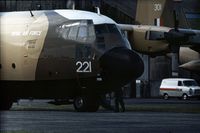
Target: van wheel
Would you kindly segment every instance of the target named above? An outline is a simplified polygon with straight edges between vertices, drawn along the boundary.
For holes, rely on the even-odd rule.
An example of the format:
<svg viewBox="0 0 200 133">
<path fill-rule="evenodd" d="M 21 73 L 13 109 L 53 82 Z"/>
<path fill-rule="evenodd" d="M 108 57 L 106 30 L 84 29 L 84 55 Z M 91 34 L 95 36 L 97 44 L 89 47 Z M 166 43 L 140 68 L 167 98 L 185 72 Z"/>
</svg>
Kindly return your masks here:
<svg viewBox="0 0 200 133">
<path fill-rule="evenodd" d="M 169 99 L 169 95 L 165 93 L 163 96 L 164 99 L 167 100 Z"/>
<path fill-rule="evenodd" d="M 188 99 L 188 95 L 187 94 L 183 94 L 182 97 L 183 100 L 187 100 Z"/>
</svg>

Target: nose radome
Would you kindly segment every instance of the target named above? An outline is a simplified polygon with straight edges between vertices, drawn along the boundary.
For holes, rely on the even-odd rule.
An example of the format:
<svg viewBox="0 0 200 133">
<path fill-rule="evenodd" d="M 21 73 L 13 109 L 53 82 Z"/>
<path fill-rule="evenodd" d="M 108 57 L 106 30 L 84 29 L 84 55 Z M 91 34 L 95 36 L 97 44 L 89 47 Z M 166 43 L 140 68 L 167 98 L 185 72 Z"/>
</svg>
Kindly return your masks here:
<svg viewBox="0 0 200 133">
<path fill-rule="evenodd" d="M 104 54 L 100 59 L 100 65 L 102 69 L 102 72 L 104 76 L 105 80 L 112 81 L 110 82 L 114 82 L 117 84 L 125 85 L 133 79 L 140 77 L 144 70 L 144 65 L 142 60 L 139 56 L 139 55 L 134 52 L 133 51 L 126 48 L 113 48 Z"/>
</svg>

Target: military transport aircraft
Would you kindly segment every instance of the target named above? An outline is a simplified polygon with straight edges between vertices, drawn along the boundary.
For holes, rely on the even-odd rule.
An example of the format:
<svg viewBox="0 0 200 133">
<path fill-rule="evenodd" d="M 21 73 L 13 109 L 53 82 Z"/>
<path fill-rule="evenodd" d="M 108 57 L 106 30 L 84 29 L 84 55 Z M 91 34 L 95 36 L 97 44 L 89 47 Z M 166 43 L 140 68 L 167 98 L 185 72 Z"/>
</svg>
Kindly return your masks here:
<svg viewBox="0 0 200 133">
<path fill-rule="evenodd" d="M 164 27 L 160 26 L 160 27 L 156 26 L 152 26 L 146 25 L 148 26 L 142 25 L 128 25 L 118 24 L 118 25 L 122 30 L 130 32 L 129 33 L 129 40 L 132 45 L 133 49 L 141 53 L 148 54 L 154 57 L 154 56 L 161 55 L 165 55 L 173 51 L 178 52 L 177 47 L 183 46 L 190 47 L 188 48 L 181 48 L 180 51 L 180 62 L 183 63 L 180 67 L 187 69 L 194 72 L 200 73 L 200 54 L 199 56 L 200 50 L 199 52 L 200 46 L 200 32 L 199 30 L 185 29 L 181 29 L 175 30 L 174 28 Z"/>
<path fill-rule="evenodd" d="M 141 25 L 131 25 L 123 24 L 125 25 L 119 24 L 118 26 L 123 30 L 128 32 L 128 38 L 131 44 L 133 49 L 141 53 L 150 55 L 154 57 L 158 55 L 165 55 L 171 52 L 177 52 L 179 55 L 180 67 L 196 73 L 200 74 L 200 30 L 189 29 L 188 23 L 187 24 L 186 16 L 182 9 L 181 2 L 183 0 L 158 0 L 154 1 L 148 0 L 138 0 L 136 10 L 136 15 L 135 21 Z M 188 29 L 179 28 L 179 26 L 188 28 Z M 193 18 L 195 14 L 192 14 Z"/>
<path fill-rule="evenodd" d="M 0 13 L 0 46 L 1 50 L 0 57 L 0 75 L 1 89 L 0 98 L 1 109 L 9 109 L 15 100 L 23 98 L 41 98 L 64 99 L 67 97 L 73 99 L 74 108 L 78 111 L 96 111 L 99 106 L 99 101 L 100 95 L 105 94 L 121 87 L 140 76 L 143 72 L 144 66 L 141 58 L 130 48 L 129 41 L 134 50 L 154 56 L 166 54 L 178 46 L 189 46 L 199 52 L 200 42 L 200 31 L 188 29 L 179 29 L 176 20 L 174 28 L 160 26 L 142 25 L 136 25 L 118 24 L 111 19 L 105 16 L 100 14 L 100 12 L 96 13 L 76 10 L 50 10 L 46 11 L 32 11 Z M 137 21 L 148 19 L 153 20 L 162 14 L 166 0 L 149 1 L 145 0 L 140 0 L 138 3 L 136 18 Z M 145 17 L 144 6 L 150 6 L 148 13 L 151 13 L 150 17 Z M 192 61 L 192 66 L 199 66 L 199 56 L 196 61 Z M 129 42 L 121 32 L 120 30 L 128 32 L 128 36 Z M 199 72 L 199 67 L 195 67 Z"/>
<path fill-rule="evenodd" d="M 140 76 L 143 72 L 144 67 L 142 59 L 133 51 L 131 50 L 128 42 L 119 29 L 116 23 L 111 19 L 99 13 L 94 13 L 85 11 L 73 10 L 49 10 L 47 11 L 30 11 L 14 12 L 0 13 L 0 20 L 0 79 L 1 87 L 0 98 L 1 110 L 9 109 L 15 100 L 25 98 L 37 98 L 41 99 L 48 98 L 56 99 L 69 98 L 74 99 L 74 106 L 77 111 L 96 111 L 99 106 L 99 99 L 100 95 L 113 91 L 123 86 L 132 80 Z"/>
</svg>

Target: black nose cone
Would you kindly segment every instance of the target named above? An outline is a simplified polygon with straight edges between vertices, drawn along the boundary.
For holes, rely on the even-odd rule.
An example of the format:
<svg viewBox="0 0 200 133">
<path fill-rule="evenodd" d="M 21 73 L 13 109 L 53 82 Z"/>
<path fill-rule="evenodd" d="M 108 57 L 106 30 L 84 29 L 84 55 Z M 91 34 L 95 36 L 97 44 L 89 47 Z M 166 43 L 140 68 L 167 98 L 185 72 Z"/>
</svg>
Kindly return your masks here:
<svg viewBox="0 0 200 133">
<path fill-rule="evenodd" d="M 134 52 L 133 51 L 126 48 L 114 48 L 104 54 L 100 59 L 100 65 L 102 69 L 102 74 L 105 80 L 111 83 L 117 84 L 120 85 L 124 85 L 131 81 L 133 79 L 135 79 L 142 75 L 142 74 L 144 70 L 144 65 L 142 60 L 139 56 L 139 55 Z"/>
</svg>

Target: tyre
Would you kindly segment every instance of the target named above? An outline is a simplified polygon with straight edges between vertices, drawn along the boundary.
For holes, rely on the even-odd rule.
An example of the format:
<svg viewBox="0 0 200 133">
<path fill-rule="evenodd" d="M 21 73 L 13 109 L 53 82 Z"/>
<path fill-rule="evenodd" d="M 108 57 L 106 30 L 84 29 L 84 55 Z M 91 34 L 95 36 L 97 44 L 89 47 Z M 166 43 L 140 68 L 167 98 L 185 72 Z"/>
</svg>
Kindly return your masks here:
<svg viewBox="0 0 200 133">
<path fill-rule="evenodd" d="M 82 96 L 74 98 L 74 102 L 73 104 L 76 111 L 81 112 L 96 112 L 98 110 L 99 106 L 99 99 L 97 97 L 89 96 Z"/>
<path fill-rule="evenodd" d="M 188 95 L 187 94 L 183 94 L 182 97 L 183 100 L 187 100 L 188 99 Z"/>
<path fill-rule="evenodd" d="M 77 97 L 75 98 L 74 99 L 74 103 L 73 103 L 75 110 L 79 112 L 84 112 L 82 111 L 86 110 L 85 100 L 84 97 Z"/>
<path fill-rule="evenodd" d="M 169 96 L 166 92 L 163 96 L 164 99 L 167 100 L 169 99 Z"/>
</svg>

